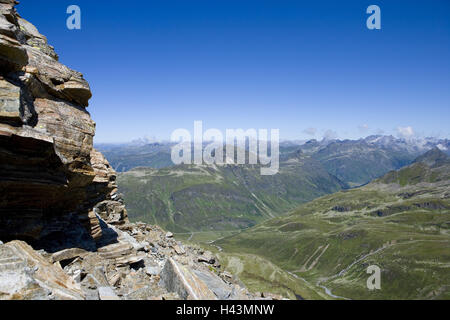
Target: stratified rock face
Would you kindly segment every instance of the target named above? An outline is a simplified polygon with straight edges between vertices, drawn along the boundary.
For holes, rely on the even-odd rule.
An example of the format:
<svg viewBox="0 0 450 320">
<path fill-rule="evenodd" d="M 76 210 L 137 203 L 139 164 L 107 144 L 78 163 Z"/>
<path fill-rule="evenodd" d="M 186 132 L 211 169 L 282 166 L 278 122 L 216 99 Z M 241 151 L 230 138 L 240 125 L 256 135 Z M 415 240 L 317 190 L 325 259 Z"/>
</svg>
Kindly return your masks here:
<svg viewBox="0 0 450 320">
<path fill-rule="evenodd" d="M 93 139 L 95 132 L 95 124 L 86 110 L 91 94 L 89 86 L 81 74 L 59 63 L 57 54 L 33 25 L 20 17 L 16 11 L 14 0 L 0 0 L 0 239 L 4 241 L 19 239 L 27 240 L 34 245 L 57 249 L 65 245 L 59 240 L 62 234 L 72 244 L 81 241 L 89 249 L 96 248 L 93 240 L 101 237 L 101 230 L 95 208 L 98 202 L 103 202 L 101 212 L 105 221 L 118 223 L 126 221 L 126 212 L 117 192 L 115 181 L 115 173 L 101 154 L 93 149 Z"/>
</svg>

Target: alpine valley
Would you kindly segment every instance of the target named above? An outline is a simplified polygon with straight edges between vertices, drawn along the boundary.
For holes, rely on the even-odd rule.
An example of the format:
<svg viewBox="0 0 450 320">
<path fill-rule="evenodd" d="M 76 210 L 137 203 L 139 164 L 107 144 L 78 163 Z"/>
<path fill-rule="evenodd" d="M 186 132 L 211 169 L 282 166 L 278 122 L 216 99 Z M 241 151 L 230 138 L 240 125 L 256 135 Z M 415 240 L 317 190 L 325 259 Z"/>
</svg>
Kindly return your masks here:
<svg viewBox="0 0 450 320">
<path fill-rule="evenodd" d="M 126 201 L 130 218 L 163 226 L 185 241 L 203 246 L 216 253 L 225 270 L 236 275 L 253 291 L 264 292 L 268 291 L 293 299 L 449 299 L 450 289 L 450 232 L 450 179 L 449 140 L 432 138 L 413 140 L 398 139 L 391 136 L 370 136 L 359 140 L 332 140 L 297 142 L 284 141 L 280 147 L 280 172 L 273 176 L 261 176 L 257 166 L 241 165 L 167 165 L 163 168 L 152 168 L 152 162 L 118 174 L 118 186 Z M 367 290 L 366 283 L 368 276 L 366 270 L 371 264 L 381 267 L 382 290 Z M 143 144 L 136 149 L 154 148 L 155 144 Z M 158 148 L 165 152 L 167 144 L 159 143 Z M 124 146 L 109 146 L 115 152 Z M 137 155 L 128 153 L 130 158 Z"/>
</svg>

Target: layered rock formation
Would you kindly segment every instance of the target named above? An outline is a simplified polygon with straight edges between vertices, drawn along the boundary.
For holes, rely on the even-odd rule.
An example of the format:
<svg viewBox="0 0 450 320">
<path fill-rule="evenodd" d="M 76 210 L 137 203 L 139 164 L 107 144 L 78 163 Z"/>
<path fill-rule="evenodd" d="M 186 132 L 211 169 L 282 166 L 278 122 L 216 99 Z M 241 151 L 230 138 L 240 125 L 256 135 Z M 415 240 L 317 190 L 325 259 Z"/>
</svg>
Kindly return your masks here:
<svg viewBox="0 0 450 320">
<path fill-rule="evenodd" d="M 101 238 L 101 228 L 95 214 L 97 203 L 104 202 L 98 207 L 107 221 L 109 212 L 116 221 L 126 219 L 126 212 L 116 195 L 115 174 L 101 154 L 92 148 L 96 125 L 86 110 L 91 94 L 89 86 L 81 74 L 59 63 L 57 54 L 33 25 L 21 18 L 14 7 L 16 2 L 12 0 L 0 0 L 0 210 L 0 240 L 22 239 L 46 248 L 59 248 L 63 243 L 54 243 L 62 234 L 90 249 L 96 249 L 93 240 Z"/>
</svg>

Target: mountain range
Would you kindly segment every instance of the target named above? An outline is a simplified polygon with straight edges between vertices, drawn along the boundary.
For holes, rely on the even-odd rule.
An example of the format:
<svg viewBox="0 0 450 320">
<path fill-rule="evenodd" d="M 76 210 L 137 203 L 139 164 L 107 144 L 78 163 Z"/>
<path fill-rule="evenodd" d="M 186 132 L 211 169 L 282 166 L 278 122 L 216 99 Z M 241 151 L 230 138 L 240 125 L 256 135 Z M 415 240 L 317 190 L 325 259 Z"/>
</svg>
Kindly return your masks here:
<svg viewBox="0 0 450 320">
<path fill-rule="evenodd" d="M 300 141 L 284 141 L 280 143 L 280 153 L 281 157 L 287 154 L 301 150 L 305 155 L 309 155 L 323 165 L 328 172 L 350 186 L 356 186 L 365 184 L 391 170 L 395 170 L 411 163 L 416 157 L 433 148 L 438 148 L 450 155 L 450 140 L 434 138 L 410 139 L 396 138 L 392 136 L 373 135 L 356 140 L 345 140 L 331 139 Z M 97 144 L 96 148 L 104 154 L 112 166 L 119 172 L 125 172 L 137 167 L 162 168 L 174 166 L 171 160 L 171 147 L 175 144 L 168 142 L 156 142 L 148 143 L 146 139 L 122 144 Z"/>
<path fill-rule="evenodd" d="M 258 165 L 173 165 L 170 158 L 172 144 L 165 142 L 146 143 L 142 141 L 118 145 L 97 145 L 113 166 L 123 172 L 118 175 L 118 184 L 127 204 L 130 218 L 160 225 L 174 232 L 185 234 L 212 231 L 209 238 L 204 233 L 203 238 L 213 239 L 224 234 L 214 231 L 229 231 L 248 228 L 269 218 L 283 214 L 301 204 L 321 196 L 341 190 L 364 185 L 390 171 L 395 170 L 412 163 L 416 157 L 433 148 L 450 152 L 450 140 L 430 138 L 417 140 L 398 139 L 391 136 L 370 136 L 364 139 L 354 140 L 311 140 L 304 142 L 285 141 L 280 144 L 280 173 L 270 177 L 260 176 Z"/>
</svg>

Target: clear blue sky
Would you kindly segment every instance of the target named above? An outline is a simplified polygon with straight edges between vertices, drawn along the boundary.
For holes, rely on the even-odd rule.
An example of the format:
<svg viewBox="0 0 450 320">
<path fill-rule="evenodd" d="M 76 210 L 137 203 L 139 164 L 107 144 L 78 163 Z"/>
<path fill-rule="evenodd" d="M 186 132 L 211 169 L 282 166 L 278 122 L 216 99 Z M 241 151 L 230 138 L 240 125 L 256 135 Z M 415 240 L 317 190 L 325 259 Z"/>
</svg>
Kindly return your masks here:
<svg viewBox="0 0 450 320">
<path fill-rule="evenodd" d="M 354 138 L 376 133 L 395 134 L 401 126 L 404 132 L 424 136 L 450 137 L 450 0 L 335 1 L 191 0 L 130 1 L 54 0 L 21 0 L 18 9 L 20 14 L 38 27 L 56 49 L 62 63 L 83 73 L 94 93 L 88 109 L 97 124 L 96 142 L 123 142 L 147 135 L 163 139 L 169 138 L 173 130 L 183 127 L 193 132 L 193 120 L 203 120 L 205 128 L 279 128 L 282 139 L 320 138 L 325 134 L 336 135 L 340 138 Z M 66 29 L 66 8 L 72 4 L 80 5 L 82 13 L 82 29 L 73 31 Z M 381 30 L 367 30 L 365 9 L 373 3 L 381 8 Z"/>
</svg>

